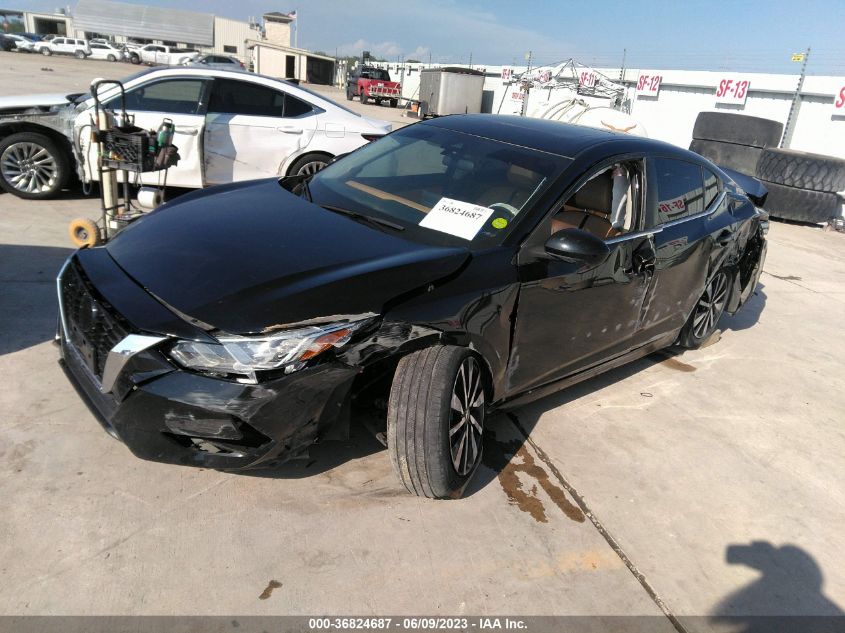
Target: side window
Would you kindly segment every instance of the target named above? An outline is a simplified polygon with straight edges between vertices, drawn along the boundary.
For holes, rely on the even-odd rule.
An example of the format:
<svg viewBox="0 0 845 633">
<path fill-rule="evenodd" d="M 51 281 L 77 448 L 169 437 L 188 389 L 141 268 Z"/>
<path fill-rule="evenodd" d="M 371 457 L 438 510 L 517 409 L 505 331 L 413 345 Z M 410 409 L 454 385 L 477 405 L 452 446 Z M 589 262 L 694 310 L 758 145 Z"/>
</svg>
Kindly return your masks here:
<svg viewBox="0 0 845 633">
<path fill-rule="evenodd" d="M 236 55 L 237 51 L 238 53 L 237 46 L 233 45 L 224 45 L 223 48 L 224 52 L 229 53 L 235 53 Z"/>
<path fill-rule="evenodd" d="M 719 194 L 721 189 L 721 183 L 718 177 L 707 168 L 703 168 L 704 178 L 704 208 L 708 209 L 715 200 Z"/>
<path fill-rule="evenodd" d="M 254 83 L 227 79 L 217 79 L 214 83 L 211 100 L 209 106 L 209 113 L 237 114 L 255 116 L 284 117 L 284 103 L 285 93 Z"/>
<path fill-rule="evenodd" d="M 650 210 L 648 221 L 648 228 L 680 219 L 704 211 L 704 189 L 701 169 L 699 165 L 679 160 L 664 158 L 654 158 L 652 162 L 654 174 L 653 181 L 656 187 L 656 207 Z"/>
<path fill-rule="evenodd" d="M 185 79 L 172 79 L 145 84 L 129 90 L 126 95 L 126 106 L 129 111 L 148 111 L 181 114 L 197 114 L 200 108 L 200 102 L 203 86 L 203 80 Z M 119 108 L 119 98 L 109 102 L 108 107 Z"/>
<path fill-rule="evenodd" d="M 284 118 L 291 118 L 301 116 L 309 113 L 313 111 L 313 109 L 311 105 L 289 94 L 285 94 L 285 99 Z"/>
<path fill-rule="evenodd" d="M 602 239 L 609 239 L 637 230 L 637 219 L 639 212 L 643 169 L 640 161 L 622 161 L 606 168 L 590 177 L 575 193 L 570 196 L 552 218 L 551 233 L 570 228 L 579 229 L 590 233 Z"/>
<path fill-rule="evenodd" d="M 57 45 L 61 45 L 65 43 L 65 40 L 62 38 L 57 38 L 53 40 L 53 44 Z"/>
</svg>

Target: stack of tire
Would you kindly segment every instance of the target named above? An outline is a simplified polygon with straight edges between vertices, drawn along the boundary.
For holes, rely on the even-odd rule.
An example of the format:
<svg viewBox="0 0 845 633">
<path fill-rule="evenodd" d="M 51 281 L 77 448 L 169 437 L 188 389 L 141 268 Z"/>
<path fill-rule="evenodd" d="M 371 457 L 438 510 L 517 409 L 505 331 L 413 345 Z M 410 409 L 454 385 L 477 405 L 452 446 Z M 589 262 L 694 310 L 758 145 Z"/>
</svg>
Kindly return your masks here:
<svg viewBox="0 0 845 633">
<path fill-rule="evenodd" d="M 845 191 L 845 160 L 833 157 L 794 150 L 769 148 L 762 152 L 755 175 L 769 191 L 764 208 L 774 217 L 791 220 L 814 223 L 824 223 L 841 216 L 843 200 L 836 193 Z"/>
<path fill-rule="evenodd" d="M 783 125 L 779 122 L 763 118 L 724 112 L 700 112 L 694 125 L 693 136 L 689 149 L 707 158 L 716 164 L 753 177 L 764 149 L 778 147 L 783 131 Z"/>
</svg>

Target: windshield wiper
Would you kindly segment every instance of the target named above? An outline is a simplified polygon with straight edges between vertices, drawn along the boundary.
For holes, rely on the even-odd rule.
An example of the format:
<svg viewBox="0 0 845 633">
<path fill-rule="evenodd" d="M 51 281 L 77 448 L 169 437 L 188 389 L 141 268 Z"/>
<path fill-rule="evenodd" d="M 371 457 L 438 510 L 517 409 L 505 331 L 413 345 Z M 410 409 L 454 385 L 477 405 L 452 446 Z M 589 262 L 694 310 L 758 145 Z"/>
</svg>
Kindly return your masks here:
<svg viewBox="0 0 845 633">
<path fill-rule="evenodd" d="M 405 227 L 399 224 L 379 218 L 370 216 L 357 212 L 342 208 L 329 205 L 319 205 L 323 208 L 330 211 L 344 215 L 358 221 L 376 225 L 398 231 L 404 231 Z"/>
</svg>

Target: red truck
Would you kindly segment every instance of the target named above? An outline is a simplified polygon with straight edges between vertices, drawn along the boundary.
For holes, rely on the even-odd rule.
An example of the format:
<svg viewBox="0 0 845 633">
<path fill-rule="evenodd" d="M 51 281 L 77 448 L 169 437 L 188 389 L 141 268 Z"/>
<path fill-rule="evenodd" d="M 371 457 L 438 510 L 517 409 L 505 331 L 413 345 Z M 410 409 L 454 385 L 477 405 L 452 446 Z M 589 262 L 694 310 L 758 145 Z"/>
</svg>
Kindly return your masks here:
<svg viewBox="0 0 845 633">
<path fill-rule="evenodd" d="M 348 75 L 346 90 L 346 99 L 351 101 L 357 95 L 362 103 L 366 103 L 371 99 L 377 104 L 384 100 L 388 100 L 391 107 L 397 107 L 401 94 L 401 83 L 391 81 L 389 73 L 385 70 L 375 67 L 358 65 Z"/>
</svg>

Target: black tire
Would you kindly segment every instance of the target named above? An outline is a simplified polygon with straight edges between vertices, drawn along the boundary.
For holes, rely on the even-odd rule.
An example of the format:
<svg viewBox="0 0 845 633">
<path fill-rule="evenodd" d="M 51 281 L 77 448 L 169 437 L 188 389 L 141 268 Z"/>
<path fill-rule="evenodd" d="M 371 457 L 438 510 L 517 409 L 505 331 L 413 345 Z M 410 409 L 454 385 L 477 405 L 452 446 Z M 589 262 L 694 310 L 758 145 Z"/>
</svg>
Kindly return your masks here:
<svg viewBox="0 0 845 633">
<path fill-rule="evenodd" d="M 842 203 L 838 196 L 832 193 L 791 187 L 763 180 L 762 183 L 769 191 L 764 207 L 773 217 L 804 222 L 817 223 L 823 223 L 838 215 Z"/>
<path fill-rule="evenodd" d="M 701 296 L 697 302 L 679 335 L 678 344 L 689 349 L 695 349 L 701 346 L 716 330 L 729 298 L 732 279 L 731 273 L 722 268 L 714 274 L 708 281 Z"/>
<path fill-rule="evenodd" d="M 86 56 L 84 52 L 80 51 L 76 51 L 74 54 L 74 56 L 78 59 L 84 59 Z"/>
<path fill-rule="evenodd" d="M 388 450 L 394 470 L 404 487 L 412 494 L 430 498 L 455 498 L 459 496 L 481 462 L 484 416 L 486 405 L 481 362 L 466 348 L 450 346 L 435 346 L 405 356 L 399 362 L 393 380 L 388 407 L 387 424 L 387 438 Z M 472 391 L 467 400 L 480 403 L 480 407 L 470 406 L 476 425 L 452 405 L 454 392 L 462 393 L 461 379 L 471 371 L 468 367 L 474 367 L 479 380 L 477 384 L 471 381 Z M 466 441 L 455 448 L 451 442 Z M 458 455 L 456 464 L 455 449 Z"/>
<path fill-rule="evenodd" d="M 291 176 L 303 174 L 304 175 L 312 175 L 332 162 L 333 156 L 322 153 L 310 153 L 302 156 L 293 163 L 289 169 L 287 175 Z"/>
<path fill-rule="evenodd" d="M 53 197 L 64 188 L 72 172 L 70 156 L 58 143 L 46 135 L 30 132 L 20 132 L 4 138 L 0 141 L 0 188 L 18 197 L 25 199 L 44 199 Z M 20 189 L 7 178 L 8 169 L 2 159 L 6 150 L 16 145 L 27 144 L 35 146 L 46 151 L 54 166 L 54 174 L 43 187 L 39 187 L 38 191 L 28 191 L 24 189 Z"/>
<path fill-rule="evenodd" d="M 763 150 L 761 148 L 720 141 L 694 139 L 691 143 L 689 149 L 707 158 L 717 165 L 738 171 L 738 172 L 754 176 L 757 164 Z"/>
<path fill-rule="evenodd" d="M 130 62 L 135 65 L 140 64 L 140 57 L 136 54 L 131 54 L 130 57 Z"/>
<path fill-rule="evenodd" d="M 41 49 L 41 51 L 42 55 L 47 56 L 48 56 L 52 55 L 52 51 L 48 48 L 45 47 Z"/>
<path fill-rule="evenodd" d="M 759 179 L 791 187 L 831 193 L 845 191 L 845 159 L 793 150 L 771 148 L 763 150 L 757 166 L 756 175 Z"/>
<path fill-rule="evenodd" d="M 756 147 L 776 147 L 780 141 L 783 130 L 783 124 L 769 119 L 725 112 L 700 112 L 694 125 L 693 138 L 701 140 L 720 141 Z"/>
<path fill-rule="evenodd" d="M 398 105 L 398 99 L 390 99 L 389 102 L 390 107 L 392 108 L 396 108 Z"/>
<path fill-rule="evenodd" d="M 107 57 L 107 61 L 112 62 L 118 61 L 115 55 L 111 54 L 110 54 Z"/>
</svg>

